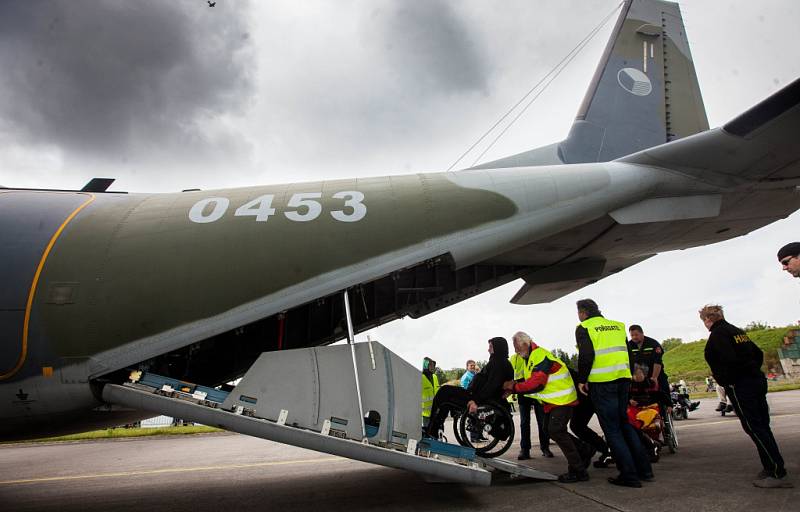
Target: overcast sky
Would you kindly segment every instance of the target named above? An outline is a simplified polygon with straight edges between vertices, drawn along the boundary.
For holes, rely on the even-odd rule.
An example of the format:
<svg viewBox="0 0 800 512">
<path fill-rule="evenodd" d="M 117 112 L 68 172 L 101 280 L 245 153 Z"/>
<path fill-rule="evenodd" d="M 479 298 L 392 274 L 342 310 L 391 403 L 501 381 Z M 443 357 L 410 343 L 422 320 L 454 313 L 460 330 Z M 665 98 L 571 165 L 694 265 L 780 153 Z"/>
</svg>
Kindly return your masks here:
<svg viewBox="0 0 800 512">
<path fill-rule="evenodd" d="M 618 5 L 618 0 L 440 1 L 359 1 L 255 2 L 218 0 L 214 9 L 201 0 L 60 2 L 0 1 L 0 185 L 20 187 L 79 188 L 93 176 L 116 177 L 115 189 L 136 192 L 164 192 L 444 170 L 480 135 Z M 705 333 L 695 311 L 706 302 L 723 303 L 732 322 L 742 324 L 755 320 L 782 325 L 800 319 L 800 283 L 781 271 L 774 254 L 783 243 L 800 239 L 797 214 L 747 236 L 708 247 L 663 254 L 548 305 L 518 307 L 507 302 L 522 284 L 521 280 L 422 319 L 397 321 L 368 333 L 414 363 L 427 354 L 444 367 L 462 366 L 465 358 L 485 359 L 485 339 L 525 329 L 545 347 L 574 351 L 575 299 L 593 297 L 608 317 L 642 325 L 652 337 L 701 338 Z M 711 127 L 723 123 L 800 76 L 800 46 L 796 42 L 800 5 L 794 1 L 688 1 L 680 2 Z M 613 24 L 613 19 L 483 160 L 490 160 L 561 140 L 566 135 Z"/>
</svg>

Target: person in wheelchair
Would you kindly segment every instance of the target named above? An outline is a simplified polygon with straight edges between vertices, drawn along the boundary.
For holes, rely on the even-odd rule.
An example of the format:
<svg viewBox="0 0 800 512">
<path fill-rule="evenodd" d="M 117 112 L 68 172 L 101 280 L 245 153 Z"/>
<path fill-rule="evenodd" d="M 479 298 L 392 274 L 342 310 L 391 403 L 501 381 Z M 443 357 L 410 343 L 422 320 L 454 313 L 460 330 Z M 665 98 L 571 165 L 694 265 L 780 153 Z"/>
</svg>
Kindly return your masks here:
<svg viewBox="0 0 800 512">
<path fill-rule="evenodd" d="M 574 407 L 579 404 L 577 391 L 567 366 L 557 357 L 547 350 L 531 342 L 531 350 L 526 369 L 526 379 L 522 382 L 509 382 L 503 387 L 510 392 L 521 394 L 527 394 L 542 403 L 545 412 L 548 418 L 548 426 L 550 437 L 560 448 L 568 462 L 568 471 L 557 478 L 560 483 L 571 483 L 590 480 L 587 469 L 595 452 L 593 447 L 570 434 L 567 429 Z"/>
<path fill-rule="evenodd" d="M 508 360 L 508 341 L 500 336 L 488 340 L 489 361 L 472 380 L 468 389 L 457 386 L 442 386 L 434 397 L 431 412 L 431 419 L 427 429 L 427 435 L 435 439 L 439 439 L 439 434 L 449 413 L 466 410 L 474 414 L 478 409 L 478 405 L 493 401 L 503 401 L 505 393 L 503 386 L 505 382 L 513 379 L 513 369 Z"/>
<path fill-rule="evenodd" d="M 652 463 L 657 461 L 659 457 L 660 439 L 662 439 L 662 420 L 663 394 L 659 389 L 658 383 L 648 378 L 645 370 L 642 366 L 634 365 L 629 393 L 629 404 L 627 412 L 628 421 L 635 429 Z"/>
</svg>

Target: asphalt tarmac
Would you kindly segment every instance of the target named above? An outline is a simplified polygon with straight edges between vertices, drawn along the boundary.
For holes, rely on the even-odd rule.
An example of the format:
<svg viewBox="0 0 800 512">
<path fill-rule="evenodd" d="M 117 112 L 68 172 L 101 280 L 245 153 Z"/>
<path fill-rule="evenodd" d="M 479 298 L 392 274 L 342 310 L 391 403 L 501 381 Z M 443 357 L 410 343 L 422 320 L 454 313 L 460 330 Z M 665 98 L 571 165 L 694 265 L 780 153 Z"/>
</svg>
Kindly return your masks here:
<svg viewBox="0 0 800 512">
<path fill-rule="evenodd" d="M 791 489 L 758 489 L 751 482 L 760 469 L 755 448 L 735 416 L 721 417 L 713 411 L 715 401 L 705 399 L 689 420 L 677 422 L 680 445 L 677 455 L 665 454 L 654 467 L 656 480 L 640 489 L 618 488 L 607 483 L 606 478 L 617 473 L 612 469 L 590 469 L 591 481 L 575 484 L 503 479 L 487 488 L 425 483 L 415 474 L 340 458 L 235 434 L 216 434 L 65 443 L 0 445 L 0 511 L 194 511 L 273 511 L 374 510 L 469 511 L 473 510 L 624 511 L 800 511 L 800 390 L 769 394 L 773 429 L 795 486 Z M 541 458 L 534 446 L 534 458 L 525 464 L 557 474 L 566 470 L 565 460 L 555 446 L 553 459 Z M 514 461 L 518 452 L 514 447 L 504 457 Z"/>
</svg>

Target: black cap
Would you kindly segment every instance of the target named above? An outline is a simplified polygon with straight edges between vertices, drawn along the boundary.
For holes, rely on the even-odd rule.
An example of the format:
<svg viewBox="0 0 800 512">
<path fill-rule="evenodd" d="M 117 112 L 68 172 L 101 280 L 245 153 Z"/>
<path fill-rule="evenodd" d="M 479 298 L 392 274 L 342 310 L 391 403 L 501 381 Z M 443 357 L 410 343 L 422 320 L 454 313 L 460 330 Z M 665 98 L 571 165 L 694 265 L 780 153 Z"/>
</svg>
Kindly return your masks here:
<svg viewBox="0 0 800 512">
<path fill-rule="evenodd" d="M 788 256 L 795 256 L 800 255 L 800 242 L 793 242 L 784 246 L 779 250 L 777 254 L 777 258 L 779 261 L 783 259 Z"/>
</svg>

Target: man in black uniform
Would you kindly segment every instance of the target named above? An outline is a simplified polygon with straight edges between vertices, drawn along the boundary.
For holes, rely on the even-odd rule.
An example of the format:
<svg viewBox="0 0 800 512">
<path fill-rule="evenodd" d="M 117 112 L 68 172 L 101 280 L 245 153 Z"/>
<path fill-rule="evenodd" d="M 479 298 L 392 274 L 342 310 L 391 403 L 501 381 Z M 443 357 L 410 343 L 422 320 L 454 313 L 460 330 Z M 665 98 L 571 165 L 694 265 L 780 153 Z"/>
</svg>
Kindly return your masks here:
<svg viewBox="0 0 800 512">
<path fill-rule="evenodd" d="M 777 257 L 782 267 L 782 269 L 786 271 L 796 278 L 800 277 L 800 242 L 792 242 L 782 247 L 777 253 Z"/>
<path fill-rule="evenodd" d="M 634 324 L 629 327 L 630 339 L 628 343 L 628 348 L 631 364 L 631 371 L 634 372 L 637 367 L 641 368 L 646 378 L 657 385 L 658 389 L 658 402 L 667 407 L 671 406 L 669 385 L 667 376 L 663 369 L 663 348 L 655 339 L 645 336 L 640 325 Z"/>
<path fill-rule="evenodd" d="M 763 468 L 752 484 L 758 487 L 768 488 L 793 487 L 792 483 L 787 480 L 783 459 L 771 430 L 768 405 L 766 399 L 767 383 L 761 368 L 763 361 L 763 353 L 744 331 L 725 321 L 722 307 L 717 305 L 707 305 L 699 311 L 700 318 L 711 333 L 705 347 L 705 358 L 716 381 L 725 387 L 744 430 L 751 438 L 756 446 Z"/>
</svg>

